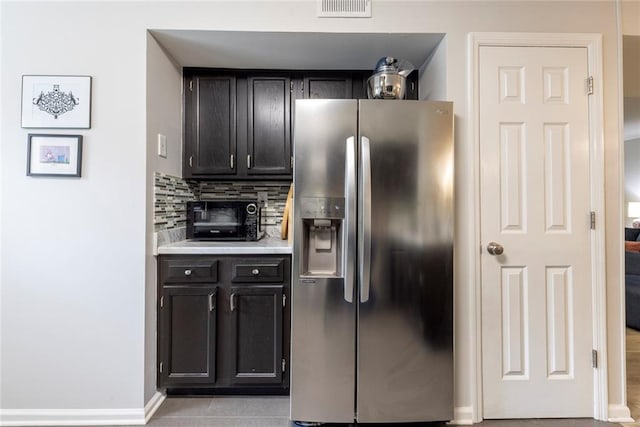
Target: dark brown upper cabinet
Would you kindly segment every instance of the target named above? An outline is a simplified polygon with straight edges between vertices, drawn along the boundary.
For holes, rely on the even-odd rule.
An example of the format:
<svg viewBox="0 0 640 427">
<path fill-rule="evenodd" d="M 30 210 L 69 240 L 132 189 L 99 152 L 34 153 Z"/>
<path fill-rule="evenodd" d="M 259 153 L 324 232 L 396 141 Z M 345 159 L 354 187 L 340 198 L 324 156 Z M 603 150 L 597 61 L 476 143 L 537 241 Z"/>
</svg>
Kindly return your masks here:
<svg viewBox="0 0 640 427">
<path fill-rule="evenodd" d="M 186 81 L 185 112 L 185 140 L 184 173 L 185 177 L 193 177 L 215 175 L 230 175 L 235 174 L 236 168 L 235 161 L 237 141 L 236 126 L 236 77 L 228 75 L 221 76 L 196 76 Z"/>
<path fill-rule="evenodd" d="M 290 175 L 292 163 L 291 136 L 291 116 L 290 112 L 291 96 L 291 81 L 289 77 L 270 76 L 268 77 L 248 77 L 248 86 L 247 169 L 247 175 Z"/>
<path fill-rule="evenodd" d="M 326 76 L 321 75 L 317 76 L 312 76 L 304 77 L 303 82 L 304 99 L 352 99 L 353 95 L 353 81 L 350 75 L 345 76 L 343 75 Z"/>
<path fill-rule="evenodd" d="M 191 179 L 214 180 L 292 180 L 292 133 L 294 122 L 296 99 L 367 99 L 366 82 L 372 71 L 351 71 L 231 70 L 184 68 L 184 146 L 183 177 Z M 407 99 L 418 99 L 418 70 L 407 78 Z"/>
</svg>

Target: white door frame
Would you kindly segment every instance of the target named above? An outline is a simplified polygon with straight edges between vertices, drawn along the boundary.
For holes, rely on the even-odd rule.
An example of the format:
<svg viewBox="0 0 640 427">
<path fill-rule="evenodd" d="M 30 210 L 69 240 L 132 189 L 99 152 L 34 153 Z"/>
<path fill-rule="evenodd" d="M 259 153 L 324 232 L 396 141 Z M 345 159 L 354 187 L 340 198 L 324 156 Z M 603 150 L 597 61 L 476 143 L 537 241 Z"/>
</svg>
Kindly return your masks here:
<svg viewBox="0 0 640 427">
<path fill-rule="evenodd" d="M 604 171 L 603 93 L 602 48 L 602 34 L 542 33 L 469 33 L 469 115 L 473 125 L 469 127 L 470 137 L 473 142 L 474 158 L 472 174 L 475 180 L 474 187 L 474 219 L 475 229 L 473 253 L 475 284 L 472 291 L 475 302 L 475 313 L 476 327 L 472 332 L 472 339 L 475 343 L 473 359 L 475 359 L 475 391 L 473 422 L 480 422 L 483 418 L 482 373 L 481 291 L 480 218 L 480 190 L 479 75 L 480 46 L 563 47 L 583 47 L 587 49 L 588 57 L 588 68 L 594 83 L 594 93 L 589 98 L 590 180 L 590 195 L 591 211 L 596 212 L 596 227 L 591 232 L 592 243 L 591 250 L 592 281 L 593 345 L 598 355 L 598 368 L 593 370 L 593 404 L 593 418 L 606 421 L 608 417 L 607 331 L 606 324 L 605 249 Z"/>
</svg>

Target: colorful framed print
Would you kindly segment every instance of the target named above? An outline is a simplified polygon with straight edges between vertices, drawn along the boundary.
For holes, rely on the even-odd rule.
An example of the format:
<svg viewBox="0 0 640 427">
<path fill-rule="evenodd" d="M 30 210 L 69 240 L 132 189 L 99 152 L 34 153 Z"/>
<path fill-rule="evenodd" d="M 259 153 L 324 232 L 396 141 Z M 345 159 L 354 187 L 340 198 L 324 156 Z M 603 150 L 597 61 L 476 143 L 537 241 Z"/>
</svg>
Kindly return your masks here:
<svg viewBox="0 0 640 427">
<path fill-rule="evenodd" d="M 28 141 L 27 170 L 27 176 L 38 176 L 81 177 L 82 146 L 82 135 L 34 134 L 28 134 Z"/>
</svg>

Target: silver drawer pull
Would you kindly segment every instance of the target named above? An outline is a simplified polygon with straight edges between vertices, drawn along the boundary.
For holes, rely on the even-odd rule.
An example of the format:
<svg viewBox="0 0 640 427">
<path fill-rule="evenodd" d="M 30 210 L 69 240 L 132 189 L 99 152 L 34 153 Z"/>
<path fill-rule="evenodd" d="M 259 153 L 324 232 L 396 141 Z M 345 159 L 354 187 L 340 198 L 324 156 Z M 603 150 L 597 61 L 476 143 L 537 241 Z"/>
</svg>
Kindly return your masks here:
<svg viewBox="0 0 640 427">
<path fill-rule="evenodd" d="M 257 275 L 260 274 L 260 270 L 256 268 L 255 268 L 251 271 L 253 275 Z"/>
<path fill-rule="evenodd" d="M 190 269 L 186 269 L 184 272 L 185 276 L 190 276 L 192 274 L 192 270 Z"/>
</svg>

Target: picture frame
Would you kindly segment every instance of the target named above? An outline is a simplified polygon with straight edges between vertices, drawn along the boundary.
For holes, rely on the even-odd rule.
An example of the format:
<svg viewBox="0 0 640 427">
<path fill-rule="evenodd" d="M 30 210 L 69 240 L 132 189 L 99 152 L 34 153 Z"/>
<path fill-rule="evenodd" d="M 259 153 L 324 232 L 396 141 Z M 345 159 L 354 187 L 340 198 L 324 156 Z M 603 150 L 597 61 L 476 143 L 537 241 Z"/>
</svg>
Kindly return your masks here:
<svg viewBox="0 0 640 427">
<path fill-rule="evenodd" d="M 27 163 L 27 176 L 62 177 L 81 177 L 82 152 L 82 135 L 42 134 L 28 134 Z"/>
<path fill-rule="evenodd" d="M 91 118 L 91 76 L 47 75 L 22 75 L 22 109 L 21 124 L 22 128 L 55 128 L 78 129 L 89 129 Z"/>
</svg>

